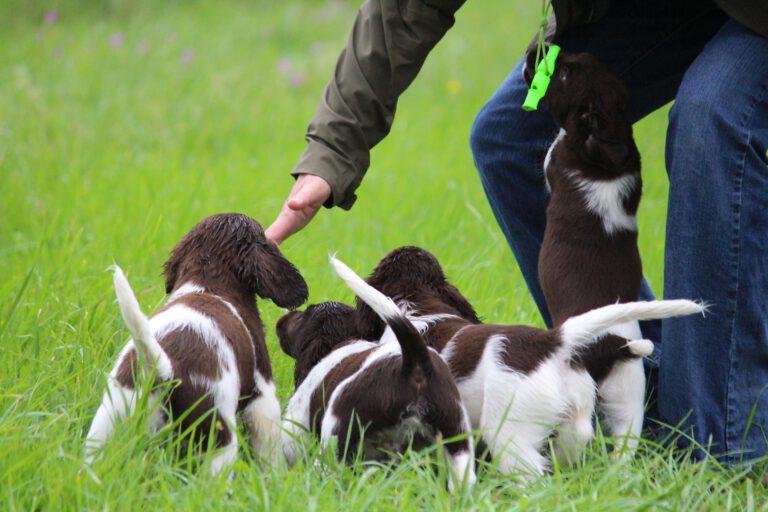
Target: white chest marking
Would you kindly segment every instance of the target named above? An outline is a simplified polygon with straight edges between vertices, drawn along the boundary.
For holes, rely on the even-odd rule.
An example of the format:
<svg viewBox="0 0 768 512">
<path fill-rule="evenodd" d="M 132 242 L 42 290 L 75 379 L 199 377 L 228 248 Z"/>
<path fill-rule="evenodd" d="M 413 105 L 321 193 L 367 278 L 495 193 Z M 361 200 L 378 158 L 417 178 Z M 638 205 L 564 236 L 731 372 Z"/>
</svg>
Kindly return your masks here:
<svg viewBox="0 0 768 512">
<path fill-rule="evenodd" d="M 608 181 L 589 180 L 579 176 L 574 176 L 577 187 L 583 194 L 586 207 L 601 219 L 605 232 L 609 235 L 621 230 L 630 231 L 637 231 L 637 222 L 635 216 L 627 213 L 624 207 L 623 202 L 632 192 L 637 185 L 637 177 L 633 175 L 628 175 L 617 179 Z"/>
</svg>

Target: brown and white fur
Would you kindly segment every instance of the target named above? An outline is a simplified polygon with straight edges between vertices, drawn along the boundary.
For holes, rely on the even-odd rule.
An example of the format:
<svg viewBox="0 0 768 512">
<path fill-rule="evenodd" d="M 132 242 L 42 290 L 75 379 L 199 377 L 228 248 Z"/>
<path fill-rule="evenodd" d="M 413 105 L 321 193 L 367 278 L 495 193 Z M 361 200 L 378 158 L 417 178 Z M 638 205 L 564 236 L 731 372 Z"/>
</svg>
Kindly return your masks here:
<svg viewBox="0 0 768 512">
<path fill-rule="evenodd" d="M 108 387 L 88 433 L 86 444 L 87 462 L 91 462 L 97 451 L 113 433 L 116 422 L 135 412 L 142 386 L 151 372 L 156 382 L 176 382 L 166 396 L 156 388 L 145 390 L 154 409 L 151 428 L 159 429 L 170 419 L 187 415 L 180 422 L 180 430 L 186 430 L 198 422 L 193 437 L 199 440 L 216 429 L 216 446 L 222 448 L 212 461 L 210 469 L 214 474 L 230 465 L 237 458 L 236 412 L 241 411 L 255 453 L 273 463 L 279 460 L 280 412 L 262 325 L 253 294 L 268 298 L 281 307 L 296 307 L 305 301 L 308 293 L 306 284 L 296 268 L 283 257 L 276 245 L 266 239 L 262 227 L 254 220 L 241 214 L 222 214 L 208 217 L 196 225 L 175 247 L 164 269 L 169 300 L 151 319 L 144 315 L 122 271 L 115 266 L 114 283 L 119 306 L 132 338 L 123 348 L 108 378 Z"/>
<path fill-rule="evenodd" d="M 665 301 L 618 304 L 596 309 L 569 319 L 556 329 L 545 330 L 519 325 L 480 325 L 470 305 L 446 279 L 436 258 L 425 250 L 413 247 L 403 247 L 392 252 L 381 261 L 368 281 L 410 312 L 408 318 L 423 330 L 423 337 L 442 354 L 455 378 L 473 427 L 479 430 L 501 470 L 508 473 L 515 472 L 528 476 L 543 473 L 549 465 L 544 451 L 548 440 L 556 431 L 555 448 L 558 454 L 568 459 L 574 458 L 593 435 L 592 418 L 595 399 L 594 382 L 585 369 L 570 363 L 577 351 L 593 346 L 604 333 L 619 324 L 640 319 L 662 318 L 702 312 L 702 306 L 689 301 Z M 371 315 L 366 305 L 358 303 L 357 329 L 375 335 L 383 327 Z M 644 352 L 650 342 L 643 340 L 628 345 L 629 352 Z"/>
<path fill-rule="evenodd" d="M 284 449 L 289 462 L 296 461 L 298 438 L 306 431 L 315 433 L 324 444 L 336 437 L 339 458 L 354 456 L 363 440 L 363 456 L 368 459 L 379 459 L 393 452 L 402 452 L 410 443 L 416 448 L 435 443 L 438 437 L 445 439 L 444 449 L 451 466 L 449 490 L 463 481 L 468 485 L 475 483 L 474 450 L 469 421 L 450 371 L 437 352 L 427 347 L 420 334 L 391 300 L 368 285 L 343 263 L 332 257 L 334 268 L 351 288 L 388 326 L 381 339 L 375 342 L 346 338 L 356 330 L 349 323 L 351 308 L 338 303 L 327 303 L 311 307 L 306 312 L 291 312 L 278 321 L 277 332 L 283 349 L 297 360 L 297 389 L 288 404 L 284 419 Z"/>
<path fill-rule="evenodd" d="M 539 279 L 554 326 L 560 325 L 570 317 L 604 305 L 637 300 L 641 290 L 642 266 L 638 249 L 636 216 L 641 194 L 640 156 L 632 136 L 632 128 L 627 109 L 627 93 L 621 79 L 590 54 L 560 54 L 555 65 L 555 71 L 542 102 L 560 128 L 560 133 L 547 152 L 543 170 L 550 193 L 545 231 L 538 264 Z M 626 350 L 626 341 L 642 338 L 638 321 L 633 321 L 611 328 L 608 335 L 591 349 L 581 352 L 574 362 L 587 368 L 598 386 L 598 409 L 608 434 L 624 438 L 618 448 L 628 455 L 636 448 L 641 432 L 644 413 L 645 379 L 641 355 Z M 532 69 L 533 52 L 528 55 L 527 70 Z M 530 82 L 530 71 L 525 72 L 526 79 Z"/>
</svg>

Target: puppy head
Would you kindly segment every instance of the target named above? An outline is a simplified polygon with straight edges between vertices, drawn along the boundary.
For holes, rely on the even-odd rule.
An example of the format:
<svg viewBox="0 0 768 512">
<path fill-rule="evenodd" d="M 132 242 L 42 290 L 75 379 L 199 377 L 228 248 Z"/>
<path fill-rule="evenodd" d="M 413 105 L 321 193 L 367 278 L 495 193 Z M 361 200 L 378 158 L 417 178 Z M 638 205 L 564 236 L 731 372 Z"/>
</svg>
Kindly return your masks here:
<svg viewBox="0 0 768 512">
<path fill-rule="evenodd" d="M 419 300 L 428 297 L 437 300 L 455 311 L 444 310 L 439 312 L 454 313 L 474 323 L 480 323 L 472 306 L 454 286 L 446 280 L 442 267 L 435 256 L 423 249 L 411 246 L 405 246 L 392 251 L 380 261 L 366 282 L 393 299 L 414 301 L 418 304 Z M 372 309 L 358 299 L 356 312 L 358 329 L 361 336 L 366 339 L 376 339 L 383 333 L 384 323 Z"/>
<path fill-rule="evenodd" d="M 296 268 L 282 256 L 276 244 L 266 239 L 262 226 L 252 218 L 241 214 L 218 214 L 203 219 L 178 243 L 164 267 L 167 294 L 190 280 L 208 288 L 240 291 L 250 296 L 256 294 L 264 298 L 269 298 L 280 307 L 297 307 L 307 299 L 308 291 L 306 283 Z"/>
<path fill-rule="evenodd" d="M 280 318 L 276 326 L 276 330 L 282 350 L 296 360 L 295 369 L 295 386 L 299 385 L 314 366 L 339 344 L 344 341 L 355 337 L 354 309 L 348 305 L 336 302 L 327 302 L 308 306 L 305 311 L 292 311 Z"/>
<path fill-rule="evenodd" d="M 586 158 L 590 161 L 608 166 L 614 166 L 623 162 L 629 152 L 629 142 L 631 138 L 631 124 L 627 110 L 628 98 L 626 88 L 621 78 L 595 57 L 587 53 L 571 54 L 561 52 L 558 56 L 548 89 L 540 103 L 549 111 L 557 125 L 562 128 L 584 148 Z M 525 82 L 530 85 L 535 68 L 536 48 L 528 51 L 524 73 Z"/>
</svg>

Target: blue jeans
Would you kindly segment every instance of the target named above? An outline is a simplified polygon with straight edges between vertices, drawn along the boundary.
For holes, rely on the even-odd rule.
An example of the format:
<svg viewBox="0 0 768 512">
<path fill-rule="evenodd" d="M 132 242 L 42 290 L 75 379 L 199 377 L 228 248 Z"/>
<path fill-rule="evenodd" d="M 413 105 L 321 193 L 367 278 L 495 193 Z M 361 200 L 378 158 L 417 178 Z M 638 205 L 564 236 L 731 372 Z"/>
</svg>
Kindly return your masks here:
<svg viewBox="0 0 768 512">
<path fill-rule="evenodd" d="M 644 335 L 658 343 L 648 376 L 657 395 L 647 418 L 685 429 L 697 442 L 729 464 L 765 455 L 768 434 L 768 363 L 768 41 L 704 2 L 642 1 L 614 1 L 605 18 L 593 24 L 568 30 L 555 42 L 568 52 L 592 52 L 622 76 L 628 86 L 632 119 L 636 121 L 674 99 L 667 135 L 666 164 L 670 183 L 665 256 L 664 294 L 666 298 L 702 299 L 711 305 L 709 315 L 642 324 Z M 546 111 L 524 112 L 521 107 L 527 88 L 521 76 L 522 60 L 481 110 L 473 125 L 470 144 L 486 195 L 546 324 L 551 324 L 537 276 L 537 260 L 545 224 L 546 195 L 542 172 L 543 157 L 557 130 Z M 645 282 L 640 298 L 654 297 Z M 695 448 L 695 456 L 704 457 L 704 451 Z"/>
</svg>

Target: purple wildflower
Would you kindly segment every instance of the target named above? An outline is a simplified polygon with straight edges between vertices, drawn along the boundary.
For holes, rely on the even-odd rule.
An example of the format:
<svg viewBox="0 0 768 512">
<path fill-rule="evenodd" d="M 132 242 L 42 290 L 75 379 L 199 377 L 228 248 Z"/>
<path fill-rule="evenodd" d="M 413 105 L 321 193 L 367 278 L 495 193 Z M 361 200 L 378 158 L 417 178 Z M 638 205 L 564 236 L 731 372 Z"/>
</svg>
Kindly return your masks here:
<svg viewBox="0 0 768 512">
<path fill-rule="evenodd" d="M 293 73 L 289 78 L 289 82 L 290 86 L 294 88 L 298 88 L 302 86 L 304 83 L 304 75 L 300 73 Z"/>
<path fill-rule="evenodd" d="M 116 32 L 110 36 L 109 41 L 110 46 L 114 49 L 116 49 L 122 46 L 124 42 L 124 37 L 122 33 L 118 32 Z"/>
<path fill-rule="evenodd" d="M 55 9 L 50 9 L 44 13 L 44 24 L 50 26 L 56 24 L 59 18 L 59 12 Z"/>
<path fill-rule="evenodd" d="M 277 71 L 281 74 L 286 76 L 290 73 L 292 66 L 290 59 L 286 58 L 280 58 L 277 63 Z"/>
<path fill-rule="evenodd" d="M 193 50 L 189 48 L 183 50 L 182 54 L 180 59 L 182 64 L 187 65 L 189 65 L 194 62 L 195 58 L 195 54 L 194 50 Z"/>
</svg>

